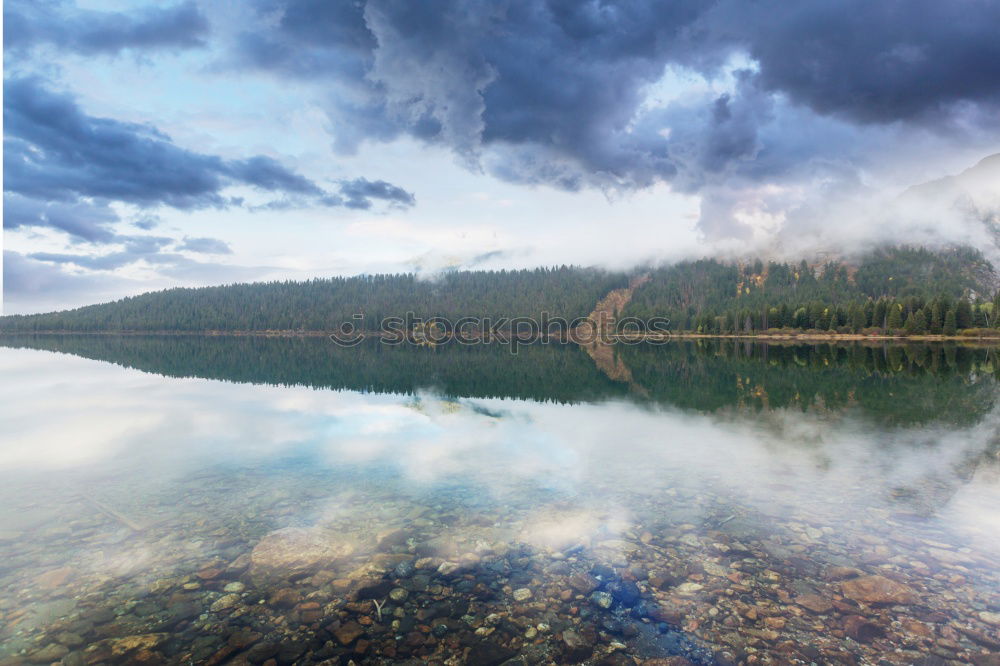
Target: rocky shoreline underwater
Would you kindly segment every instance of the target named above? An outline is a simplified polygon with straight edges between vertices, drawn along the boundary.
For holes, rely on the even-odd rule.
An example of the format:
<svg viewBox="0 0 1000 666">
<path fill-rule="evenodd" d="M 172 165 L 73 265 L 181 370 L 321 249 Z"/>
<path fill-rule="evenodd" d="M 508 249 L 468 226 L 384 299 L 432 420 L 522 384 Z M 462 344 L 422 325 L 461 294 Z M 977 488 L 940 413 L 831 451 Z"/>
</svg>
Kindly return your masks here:
<svg viewBox="0 0 1000 666">
<path fill-rule="evenodd" d="M 608 665 L 841 664 L 969 664 L 993 666 L 1000 662 L 1000 561 L 972 549 L 953 547 L 954 535 L 936 534 L 942 527 L 872 508 L 836 528 L 794 513 L 783 521 L 703 492 L 671 490 L 662 495 L 621 497 L 643 517 L 622 523 L 614 514 L 558 499 L 535 511 L 529 488 L 519 504 L 498 507 L 464 491 L 407 499 L 374 485 L 334 503 L 322 492 L 246 491 L 250 505 L 228 524 L 206 508 L 225 498 L 202 497 L 189 506 L 190 515 L 152 506 L 144 510 L 151 525 L 138 531 L 103 512 L 67 516 L 28 539 L 11 532 L 0 535 L 5 558 L 0 568 L 0 623 L 7 650 L 1 666 L 28 664 L 321 664 L 410 663 L 495 665 L 584 663 Z M 308 525 L 302 517 L 328 514 Z"/>
</svg>

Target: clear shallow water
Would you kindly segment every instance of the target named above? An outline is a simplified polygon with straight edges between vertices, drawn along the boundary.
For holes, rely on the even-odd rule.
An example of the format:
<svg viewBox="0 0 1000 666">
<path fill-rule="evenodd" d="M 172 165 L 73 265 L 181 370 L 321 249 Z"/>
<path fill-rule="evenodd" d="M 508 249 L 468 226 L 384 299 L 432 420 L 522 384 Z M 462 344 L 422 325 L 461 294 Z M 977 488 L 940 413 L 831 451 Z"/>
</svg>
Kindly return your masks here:
<svg viewBox="0 0 1000 666">
<path fill-rule="evenodd" d="M 452 663 L 629 663 L 681 655 L 695 663 L 994 663 L 1000 639 L 1000 418 L 993 351 L 949 348 L 773 347 L 689 343 L 620 349 L 610 360 L 572 347 L 533 348 L 513 357 L 501 349 L 337 349 L 324 340 L 77 338 L 6 339 L 0 353 L 3 433 L 0 463 L 0 663 L 349 663 L 402 661 Z"/>
</svg>

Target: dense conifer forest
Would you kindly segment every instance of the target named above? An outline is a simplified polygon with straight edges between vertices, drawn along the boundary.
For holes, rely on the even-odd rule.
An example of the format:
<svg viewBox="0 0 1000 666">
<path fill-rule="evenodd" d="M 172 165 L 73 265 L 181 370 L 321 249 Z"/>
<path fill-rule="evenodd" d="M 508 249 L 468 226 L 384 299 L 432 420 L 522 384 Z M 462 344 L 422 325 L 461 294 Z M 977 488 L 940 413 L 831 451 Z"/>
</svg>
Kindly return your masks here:
<svg viewBox="0 0 1000 666">
<path fill-rule="evenodd" d="M 993 267 L 978 250 L 962 247 L 938 251 L 908 247 L 891 247 L 869 252 L 855 262 L 829 261 L 820 263 L 726 262 L 710 259 L 680 263 L 652 270 L 649 281 L 637 289 L 623 314 L 641 319 L 657 316 L 669 317 L 672 330 L 714 334 L 757 333 L 775 329 L 807 330 L 839 333 L 890 332 L 900 334 L 954 334 L 959 330 L 997 328 L 997 277 Z"/>
<path fill-rule="evenodd" d="M 446 273 L 431 281 L 410 274 L 340 277 L 299 282 L 270 282 L 191 289 L 180 288 L 146 294 L 63 312 L 0 318 L 0 330 L 13 331 L 53 330 L 75 331 L 98 330 L 157 331 L 258 331 L 262 330 L 307 331 L 333 330 L 347 321 L 375 331 L 385 317 L 404 317 L 411 312 L 421 318 L 441 317 L 453 322 L 468 315 L 496 320 L 521 316 L 539 319 L 543 313 L 558 314 L 569 318 L 586 316 L 608 291 L 627 285 L 627 275 L 586 268 L 560 267 L 507 271 L 466 271 Z"/>
<path fill-rule="evenodd" d="M 998 329 L 997 272 L 978 250 L 964 246 L 935 251 L 908 246 L 877 249 L 853 260 L 783 262 L 700 260 L 623 272 L 565 266 L 530 270 L 448 272 L 431 281 L 410 274 L 343 277 L 297 282 L 271 282 L 200 288 L 177 288 L 61 312 L 0 317 L 0 332 L 64 331 L 330 331 L 349 321 L 366 330 L 377 330 L 385 317 L 440 317 L 454 322 L 463 317 L 489 318 L 492 322 L 518 317 L 542 319 L 544 314 L 572 319 L 586 316 L 609 291 L 624 287 L 636 275 L 648 275 L 619 316 L 647 320 L 653 316 L 669 318 L 671 330 L 711 334 L 756 334 L 777 329 L 842 333 L 954 334 L 960 331 Z"/>
</svg>

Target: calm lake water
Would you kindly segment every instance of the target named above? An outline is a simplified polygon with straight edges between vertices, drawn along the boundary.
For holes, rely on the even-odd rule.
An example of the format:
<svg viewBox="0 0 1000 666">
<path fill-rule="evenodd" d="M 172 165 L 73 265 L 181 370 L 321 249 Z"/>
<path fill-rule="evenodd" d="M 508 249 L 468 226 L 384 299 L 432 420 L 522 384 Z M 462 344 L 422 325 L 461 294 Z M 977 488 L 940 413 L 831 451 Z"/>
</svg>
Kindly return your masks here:
<svg viewBox="0 0 1000 666">
<path fill-rule="evenodd" d="M 1000 367 L 995 350 L 949 346 L 775 345 L 706 341 L 584 350 L 575 346 L 531 345 L 514 355 L 502 346 L 388 347 L 374 342 L 343 350 L 325 339 L 70 336 L 0 337 L 0 664 L 343 664 L 354 663 L 525 664 L 1000 664 Z"/>
</svg>

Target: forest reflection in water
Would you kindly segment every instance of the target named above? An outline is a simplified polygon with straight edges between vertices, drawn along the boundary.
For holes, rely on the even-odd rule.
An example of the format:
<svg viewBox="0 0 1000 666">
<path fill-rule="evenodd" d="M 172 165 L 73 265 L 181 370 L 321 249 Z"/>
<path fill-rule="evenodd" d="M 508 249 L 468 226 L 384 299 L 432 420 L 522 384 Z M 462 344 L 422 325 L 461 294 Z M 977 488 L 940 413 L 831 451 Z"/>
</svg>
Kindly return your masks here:
<svg viewBox="0 0 1000 666">
<path fill-rule="evenodd" d="M 1000 472 L 995 350 L 952 346 L 756 345 L 728 341 L 627 346 L 614 350 L 615 373 L 577 347 L 530 345 L 513 356 L 501 347 L 412 348 L 371 345 L 346 350 L 321 339 L 72 336 L 0 339 L 5 431 L 0 462 L 0 659 L 39 663 L 315 662 L 430 660 L 496 664 L 516 656 L 530 663 L 644 659 L 683 655 L 693 663 L 879 663 L 913 663 L 928 656 L 983 664 L 1000 639 Z"/>
</svg>

